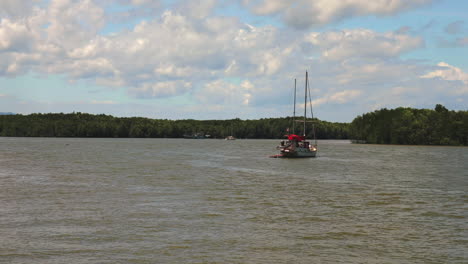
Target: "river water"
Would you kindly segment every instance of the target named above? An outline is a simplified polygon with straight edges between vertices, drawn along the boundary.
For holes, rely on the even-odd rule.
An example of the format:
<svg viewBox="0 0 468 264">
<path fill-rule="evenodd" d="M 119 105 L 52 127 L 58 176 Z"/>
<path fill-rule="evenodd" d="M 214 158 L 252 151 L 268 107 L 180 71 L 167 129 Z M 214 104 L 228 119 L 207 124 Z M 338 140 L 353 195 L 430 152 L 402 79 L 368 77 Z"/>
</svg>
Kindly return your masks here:
<svg viewBox="0 0 468 264">
<path fill-rule="evenodd" d="M 468 147 L 365 145 L 351 144 L 347 141 L 319 141 L 319 157 L 306 159 L 273 159 L 268 157 L 276 152 L 277 140 L 238 140 L 140 139 L 23 138 L 0 138 L 0 263 L 268 263 L 468 263 Z"/>
</svg>

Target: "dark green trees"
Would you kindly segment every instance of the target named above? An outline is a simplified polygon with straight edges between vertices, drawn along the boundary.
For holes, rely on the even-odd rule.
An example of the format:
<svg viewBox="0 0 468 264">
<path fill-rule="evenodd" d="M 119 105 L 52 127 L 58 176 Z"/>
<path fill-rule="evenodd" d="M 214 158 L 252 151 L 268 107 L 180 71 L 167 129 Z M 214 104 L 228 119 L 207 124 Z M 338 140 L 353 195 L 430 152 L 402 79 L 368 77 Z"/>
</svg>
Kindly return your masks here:
<svg viewBox="0 0 468 264">
<path fill-rule="evenodd" d="M 138 117 L 120 118 L 102 114 L 96 115 L 77 112 L 67 114 L 61 113 L 21 115 L 0 115 L 0 136 L 35 137 L 124 137 L 147 138 L 180 138 L 187 134 L 203 133 L 208 134 L 213 138 L 223 138 L 232 134 L 238 138 L 282 138 L 287 132 L 287 128 L 292 128 L 292 118 L 267 118 L 256 120 L 181 120 L 151 119 Z M 351 124 L 345 123 L 334 123 L 313 119 L 318 139 L 346 139 L 350 138 L 364 141 L 368 143 L 387 144 L 468 145 L 468 111 L 450 111 L 442 105 L 437 105 L 434 110 L 409 108 L 383 109 L 356 117 Z M 312 138 L 313 134 L 312 127 L 308 122 L 307 138 Z M 296 134 L 302 134 L 302 127 L 299 122 L 296 127 Z"/>
<path fill-rule="evenodd" d="M 450 111 L 439 103 L 434 110 L 424 109 L 402 108 L 402 107 L 390 110 L 384 109 L 365 114 L 354 119 L 350 126 L 351 139 L 362 140 L 368 143 L 384 144 L 445 145 L 468 145 L 468 111 Z"/>
<path fill-rule="evenodd" d="M 145 138 L 180 138 L 187 134 L 201 133 L 210 135 L 214 138 L 223 138 L 232 134 L 238 138 L 282 138 L 288 127 L 292 127 L 292 118 L 269 118 L 257 120 L 242 120 L 238 119 L 226 120 L 181 120 L 151 119 L 138 117 L 124 118 L 119 118 L 107 115 L 94 115 L 78 112 L 69 114 L 59 113 L 54 114 L 6 115 L 0 116 L 0 136 L 35 137 L 122 137 Z M 318 120 L 314 120 L 317 128 L 319 138 L 328 139 L 348 139 L 348 124 L 342 123 L 332 123 Z M 309 137 L 313 136 L 310 125 L 307 133 Z M 300 133 L 299 129 L 295 132 Z"/>
</svg>

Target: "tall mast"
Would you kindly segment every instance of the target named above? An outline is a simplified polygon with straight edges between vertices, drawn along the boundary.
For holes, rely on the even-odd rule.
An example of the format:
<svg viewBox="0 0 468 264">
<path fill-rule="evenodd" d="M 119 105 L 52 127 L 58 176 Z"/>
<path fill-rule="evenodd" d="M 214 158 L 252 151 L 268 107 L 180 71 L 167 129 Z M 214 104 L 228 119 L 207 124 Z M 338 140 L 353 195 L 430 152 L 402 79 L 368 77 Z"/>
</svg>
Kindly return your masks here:
<svg viewBox="0 0 468 264">
<path fill-rule="evenodd" d="M 295 116 L 296 110 L 295 105 L 296 107 L 296 78 L 294 81 L 294 103 L 293 118 L 293 125 L 292 134 L 295 134 Z"/>
<path fill-rule="evenodd" d="M 313 109 L 312 102 L 312 98 L 310 90 L 310 84 L 308 84 L 309 89 L 308 90 L 309 97 L 309 101 L 311 112 L 311 118 L 314 119 Z M 316 147 L 317 145 L 317 141 L 315 127 L 314 121 L 312 121 L 312 130 L 314 138 L 315 144 Z"/>
<path fill-rule="evenodd" d="M 306 74 L 305 89 L 305 95 L 304 112 L 304 120 L 303 135 L 305 138 L 306 134 L 306 120 L 307 104 L 307 89 L 308 77 L 308 73 L 306 70 Z"/>
</svg>

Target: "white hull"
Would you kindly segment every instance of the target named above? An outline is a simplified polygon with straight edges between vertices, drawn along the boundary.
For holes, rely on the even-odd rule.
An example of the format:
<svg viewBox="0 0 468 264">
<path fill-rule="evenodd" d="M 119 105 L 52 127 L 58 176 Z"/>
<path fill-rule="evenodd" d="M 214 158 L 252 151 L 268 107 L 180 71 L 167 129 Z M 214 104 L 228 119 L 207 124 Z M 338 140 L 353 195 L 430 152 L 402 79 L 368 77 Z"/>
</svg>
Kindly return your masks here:
<svg viewBox="0 0 468 264">
<path fill-rule="evenodd" d="M 296 156 L 299 157 L 315 157 L 317 152 L 316 150 L 314 151 L 309 149 L 301 148 L 296 148 Z"/>
<path fill-rule="evenodd" d="M 279 148 L 280 152 L 279 156 L 283 157 L 292 158 L 299 158 L 316 157 L 317 151 L 318 150 L 314 147 L 309 148 L 299 147 L 292 148 L 288 147 L 281 147 Z"/>
</svg>

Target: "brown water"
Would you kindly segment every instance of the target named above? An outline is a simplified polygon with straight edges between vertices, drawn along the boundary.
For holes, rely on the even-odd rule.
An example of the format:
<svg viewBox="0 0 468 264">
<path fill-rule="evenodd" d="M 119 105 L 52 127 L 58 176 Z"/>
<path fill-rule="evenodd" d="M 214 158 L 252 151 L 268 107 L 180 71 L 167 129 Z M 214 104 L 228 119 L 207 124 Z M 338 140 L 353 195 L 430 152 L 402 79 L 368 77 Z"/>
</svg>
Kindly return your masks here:
<svg viewBox="0 0 468 264">
<path fill-rule="evenodd" d="M 271 140 L 243 140 L 107 139 L 17 138 L 0 138 L 0 263 L 337 263 L 468 263 L 468 147 L 429 147 L 374 145 L 355 145 L 345 141 L 319 141 L 319 157 L 312 159 L 270 159 L 278 142 Z"/>
</svg>

